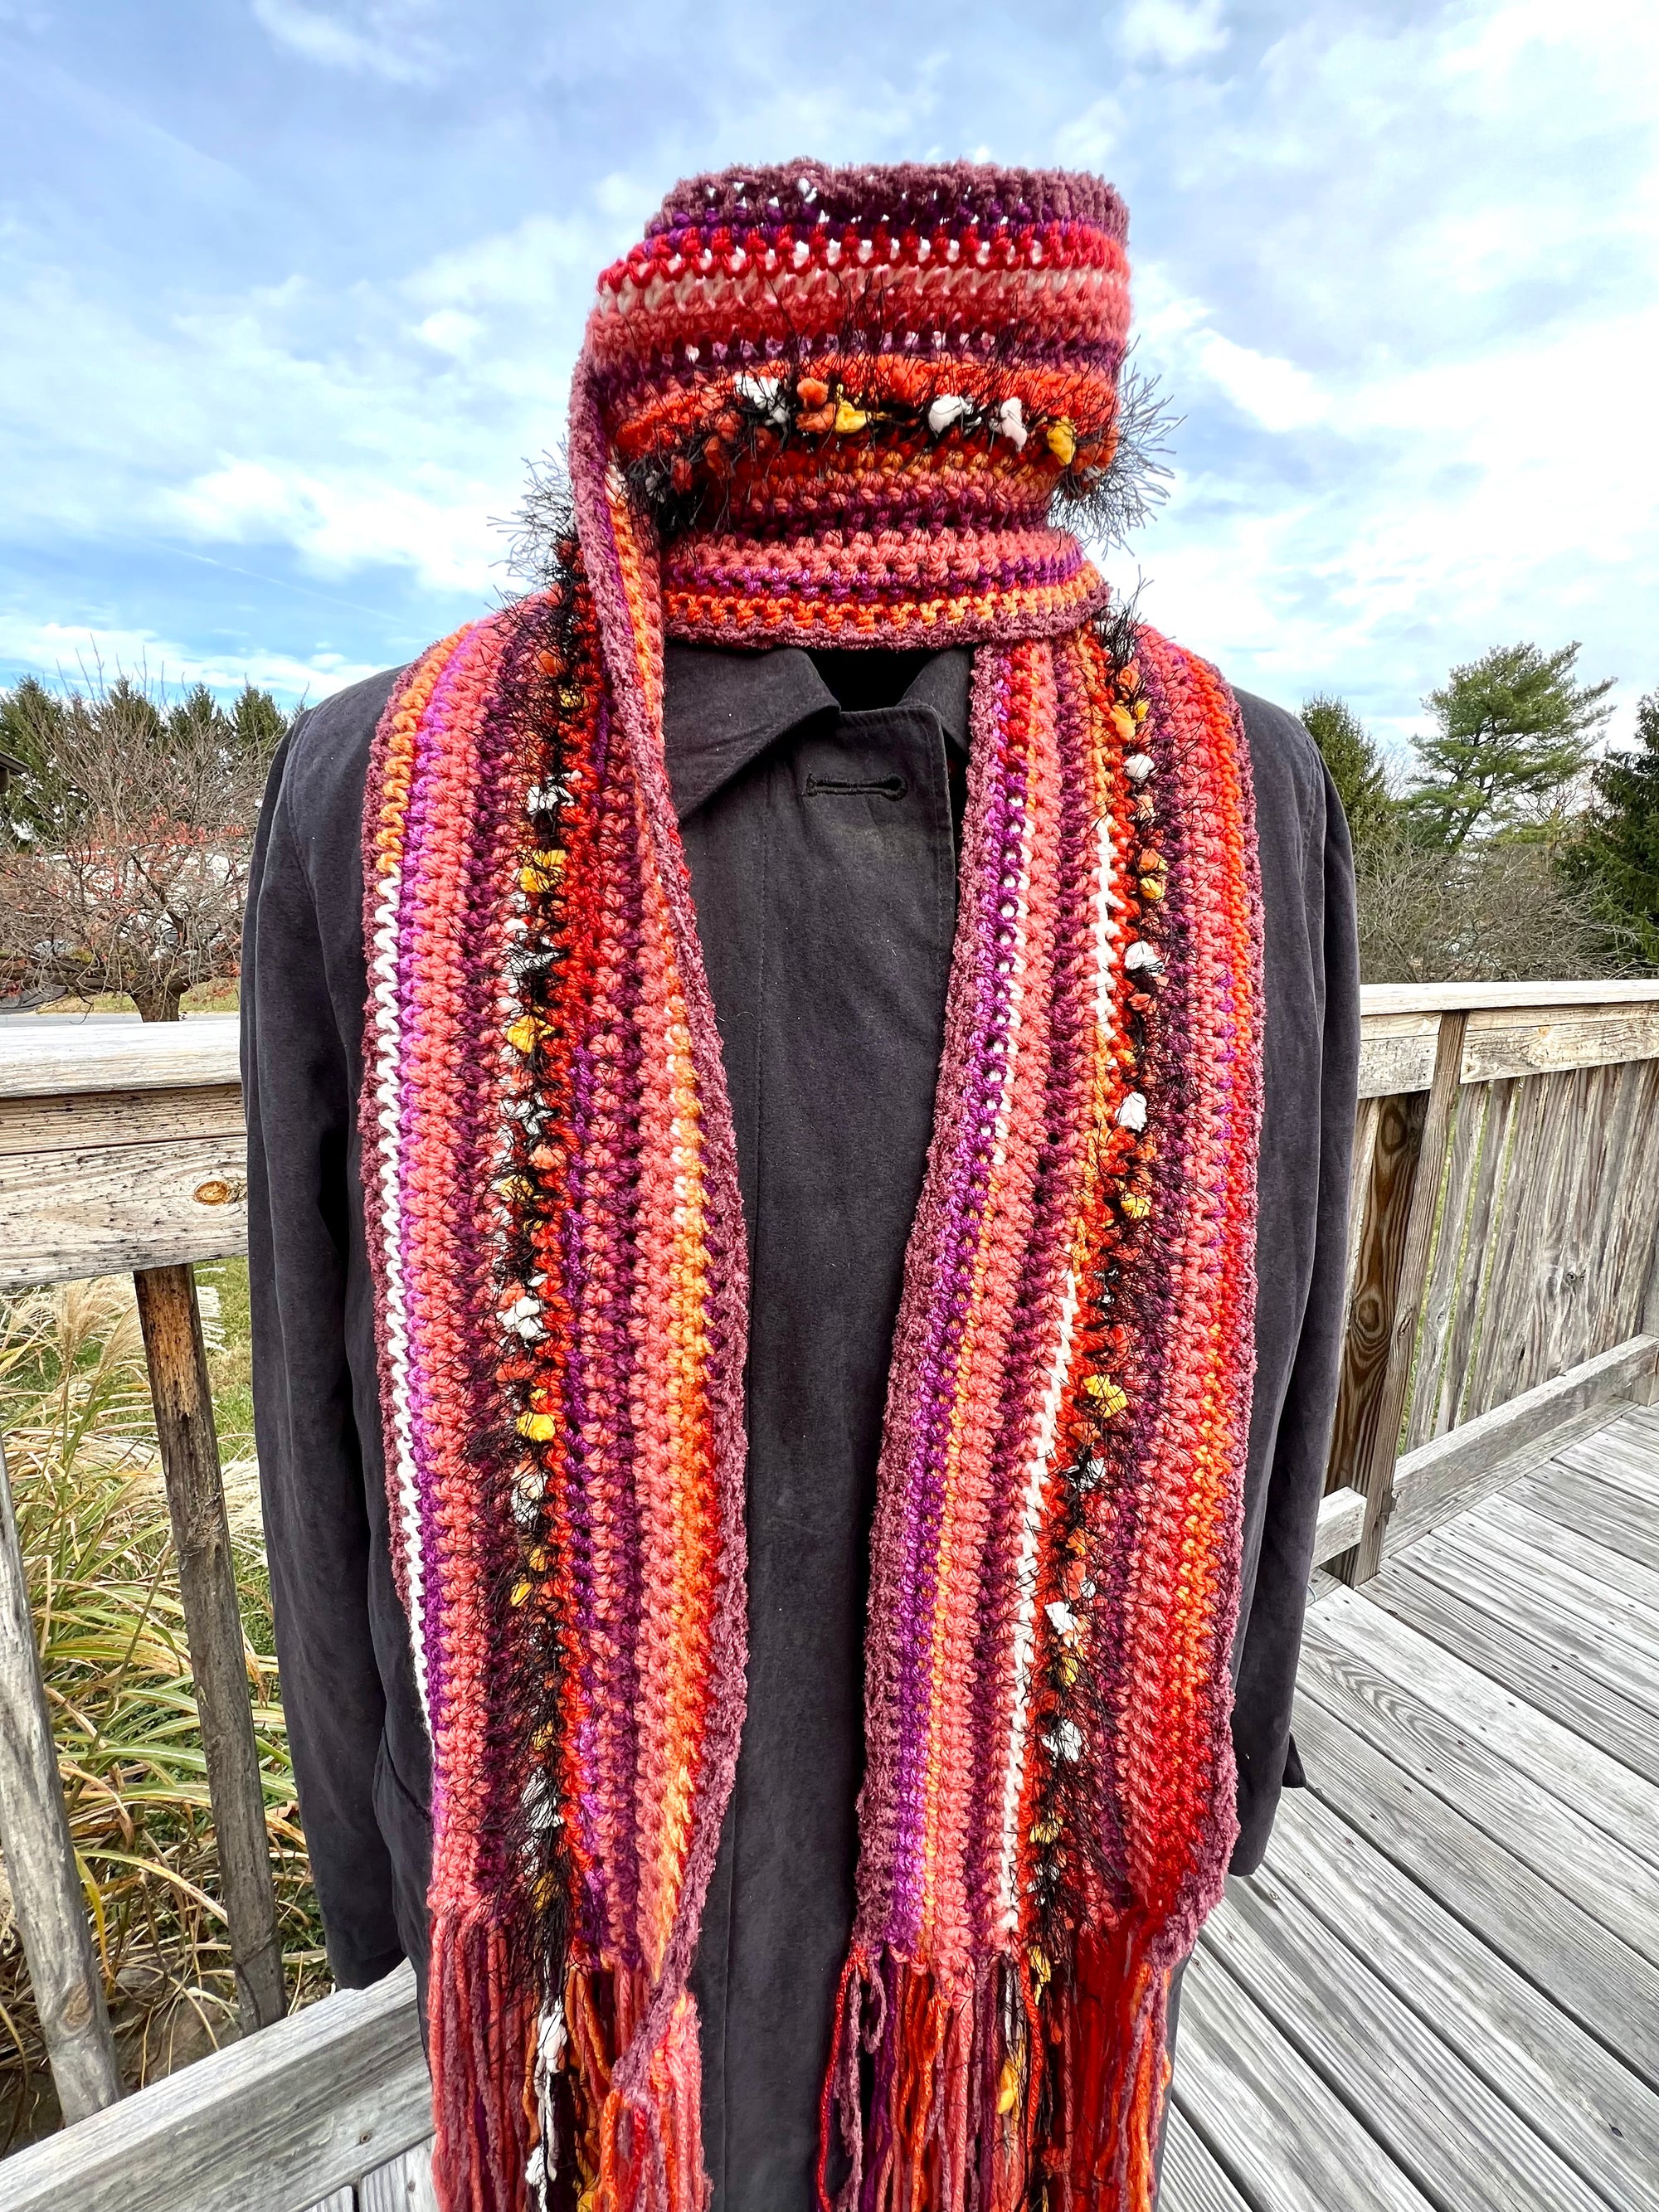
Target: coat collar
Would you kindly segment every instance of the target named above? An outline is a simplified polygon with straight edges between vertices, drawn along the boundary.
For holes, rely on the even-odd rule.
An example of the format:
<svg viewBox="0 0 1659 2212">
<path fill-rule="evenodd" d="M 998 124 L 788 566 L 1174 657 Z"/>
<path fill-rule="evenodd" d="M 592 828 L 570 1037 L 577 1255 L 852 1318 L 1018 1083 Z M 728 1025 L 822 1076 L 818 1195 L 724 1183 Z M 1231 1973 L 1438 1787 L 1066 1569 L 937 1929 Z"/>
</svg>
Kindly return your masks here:
<svg viewBox="0 0 1659 2212">
<path fill-rule="evenodd" d="M 677 813 L 682 823 L 781 737 L 806 724 L 833 727 L 842 711 L 806 650 L 786 646 L 761 653 L 672 643 L 665 647 L 665 744 Z M 968 747 L 970 650 L 954 647 L 932 656 L 895 708 L 933 713 L 949 744 L 965 757 Z"/>
</svg>

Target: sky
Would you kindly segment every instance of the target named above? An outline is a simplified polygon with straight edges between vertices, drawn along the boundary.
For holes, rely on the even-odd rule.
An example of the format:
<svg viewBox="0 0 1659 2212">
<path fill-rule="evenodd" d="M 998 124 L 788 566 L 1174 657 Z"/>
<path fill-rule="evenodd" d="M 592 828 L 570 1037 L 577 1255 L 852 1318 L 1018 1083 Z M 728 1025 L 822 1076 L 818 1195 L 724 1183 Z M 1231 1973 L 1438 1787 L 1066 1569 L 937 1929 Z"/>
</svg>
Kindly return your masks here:
<svg viewBox="0 0 1659 2212">
<path fill-rule="evenodd" d="M 504 532 L 531 459 L 559 447 L 571 367 L 597 270 L 628 245 L 676 179 L 733 161 L 972 158 L 1102 171 L 1127 198 L 1139 354 L 1176 410 L 1168 504 L 1108 566 L 1150 619 L 1248 688 L 1293 706 L 1316 691 L 1346 696 L 1391 748 L 1425 726 L 1423 694 L 1497 642 L 1583 641 L 1582 673 L 1619 678 L 1620 723 L 1659 678 L 1659 15 L 1653 0 L 1124 0 L 1109 6 L 839 0 L 830 9 L 662 0 L 0 0 L 0 681 L 104 666 L 310 700 L 402 661 L 509 590 Z"/>
</svg>

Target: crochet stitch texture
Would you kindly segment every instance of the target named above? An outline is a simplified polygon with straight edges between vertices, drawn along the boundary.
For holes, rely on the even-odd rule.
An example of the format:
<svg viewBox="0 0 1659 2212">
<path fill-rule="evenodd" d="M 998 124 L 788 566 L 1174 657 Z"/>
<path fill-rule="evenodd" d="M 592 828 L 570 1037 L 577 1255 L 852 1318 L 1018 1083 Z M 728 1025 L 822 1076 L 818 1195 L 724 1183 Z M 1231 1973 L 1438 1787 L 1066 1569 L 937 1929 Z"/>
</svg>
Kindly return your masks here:
<svg viewBox="0 0 1659 2212">
<path fill-rule="evenodd" d="M 743 1372 L 747 1271 L 730 1106 L 662 746 L 662 640 L 975 647 L 960 905 L 933 1136 L 893 1346 L 872 1542 L 858 1907 L 824 2081 L 819 2193 L 838 2212 L 1072 2212 L 1150 2204 L 1170 1977 L 1220 1890 L 1234 1832 L 1229 1674 L 1252 1363 L 1255 1163 L 1261 1097 L 1261 930 L 1249 761 L 1235 702 L 1212 668 L 1107 607 L 1105 588 L 1060 518 L 1110 470 L 1128 308 L 1122 204 L 1096 179 L 962 167 L 836 171 L 802 162 L 687 183 L 600 283 L 572 395 L 573 523 L 551 586 L 434 647 L 391 700 L 375 740 L 364 821 L 370 988 L 362 1119 L 395 1559 L 434 1752 L 430 2024 L 440 2196 L 449 2212 L 692 2212 L 706 2204 L 690 1960 L 737 1754 L 744 1684 Z"/>
</svg>

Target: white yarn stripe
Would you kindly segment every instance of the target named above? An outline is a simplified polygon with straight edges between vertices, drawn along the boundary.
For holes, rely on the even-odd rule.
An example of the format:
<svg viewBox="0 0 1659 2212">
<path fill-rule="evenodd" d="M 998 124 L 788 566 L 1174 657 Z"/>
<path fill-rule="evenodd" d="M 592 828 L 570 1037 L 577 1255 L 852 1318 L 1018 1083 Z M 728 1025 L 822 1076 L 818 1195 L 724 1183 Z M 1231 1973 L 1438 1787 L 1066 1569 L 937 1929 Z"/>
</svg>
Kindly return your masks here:
<svg viewBox="0 0 1659 2212">
<path fill-rule="evenodd" d="M 1003 1793 L 999 1927 L 1004 1936 L 1016 1932 L 1020 1903 L 1015 1890 L 1019 1808 L 1029 1732 L 1031 1663 L 1035 1648 L 1036 1562 L 1044 1501 L 1066 1374 L 1069 1368 L 1079 1301 L 1075 1269 L 1067 1265 L 1054 1352 L 1028 1466 L 1015 1586 L 1018 1595 L 1011 1656 L 1013 1680 L 1011 1726 Z M 1115 935 L 1110 909 L 1121 902 L 1113 892 L 1115 856 L 1109 815 L 1097 827 L 1096 883 L 1091 935 L 1095 965 L 1096 1051 L 1103 1051 L 1109 1036 Z"/>
<path fill-rule="evenodd" d="M 423 1714 L 431 1727 L 424 1636 L 425 1598 L 410 1386 L 411 1358 L 408 1291 L 399 1242 L 403 1181 L 399 1086 L 404 1042 L 398 987 L 398 919 L 404 877 L 400 860 L 383 876 L 373 934 L 371 1002 L 375 1044 L 377 1115 L 373 1188 L 379 1191 L 374 1231 L 380 1241 L 384 1287 L 383 1340 L 391 1411 L 391 1433 L 383 1438 L 398 1505 L 396 1534 L 408 1605 L 413 1665 Z"/>
</svg>

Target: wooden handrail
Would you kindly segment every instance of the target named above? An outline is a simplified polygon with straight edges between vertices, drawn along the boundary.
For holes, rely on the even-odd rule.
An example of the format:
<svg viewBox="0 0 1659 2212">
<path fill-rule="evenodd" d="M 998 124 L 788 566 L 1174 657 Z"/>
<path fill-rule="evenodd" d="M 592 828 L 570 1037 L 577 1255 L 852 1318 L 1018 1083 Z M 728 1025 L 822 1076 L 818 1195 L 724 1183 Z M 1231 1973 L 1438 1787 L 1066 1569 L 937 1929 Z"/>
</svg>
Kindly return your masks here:
<svg viewBox="0 0 1659 2212">
<path fill-rule="evenodd" d="M 1534 1182 L 1582 1170 L 1587 1145 L 1632 1176 L 1628 1189 L 1603 1172 L 1586 1264 L 1601 1270 L 1605 1304 L 1564 1355 L 1549 1329 L 1496 1387 L 1517 1407 L 1512 1419 L 1474 1403 L 1469 1440 L 1491 1452 L 1562 1405 L 1651 1374 L 1659 1314 L 1659 981 L 1369 988 L 1362 992 L 1361 1115 L 1353 1203 L 1349 1319 L 1328 1487 L 1316 1549 L 1352 1582 L 1373 1574 L 1389 1547 L 1401 1426 L 1421 1396 L 1425 1312 L 1435 1297 L 1491 1334 L 1492 1298 L 1527 1291 L 1525 1274 L 1458 1301 L 1462 1249 L 1448 1236 L 1491 1235 L 1520 1147 Z M 246 1168 L 235 1018 L 203 1016 L 181 1024 L 0 1022 L 0 1291 L 128 1270 L 137 1273 L 245 2025 L 274 2020 L 283 1993 L 264 1823 L 191 1264 L 246 1249 Z M 24 1665 L 27 1608 L 0 1458 L 0 1833 L 65 2113 L 89 2112 L 115 2093 L 106 2021 L 79 1996 L 91 1966 L 69 1841 L 37 1807 L 52 1743 L 39 1671 Z M 1413 1454 L 1411 1523 L 1468 1479 L 1458 1447 Z M 1510 1240 L 1523 1249 L 1530 1215 Z M 12 1841 L 27 1820 L 30 1846 Z"/>
</svg>

